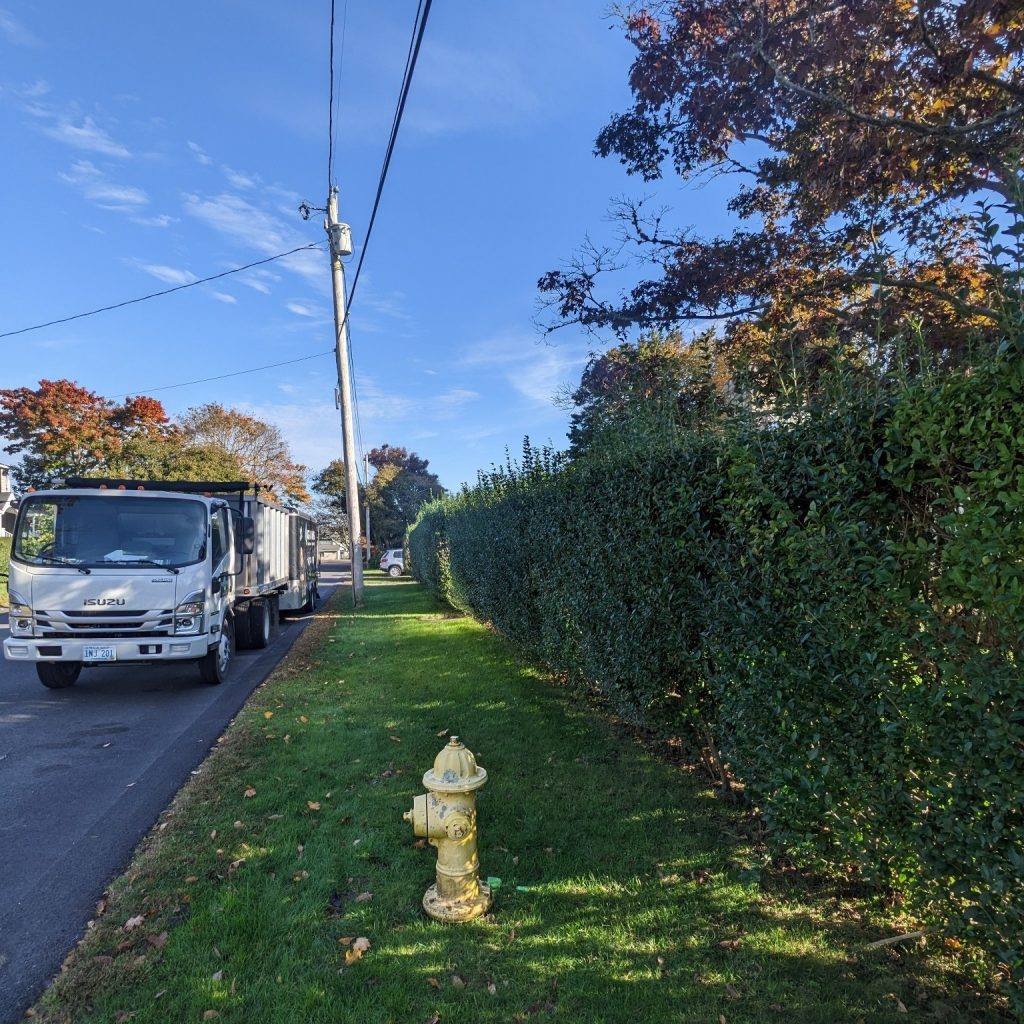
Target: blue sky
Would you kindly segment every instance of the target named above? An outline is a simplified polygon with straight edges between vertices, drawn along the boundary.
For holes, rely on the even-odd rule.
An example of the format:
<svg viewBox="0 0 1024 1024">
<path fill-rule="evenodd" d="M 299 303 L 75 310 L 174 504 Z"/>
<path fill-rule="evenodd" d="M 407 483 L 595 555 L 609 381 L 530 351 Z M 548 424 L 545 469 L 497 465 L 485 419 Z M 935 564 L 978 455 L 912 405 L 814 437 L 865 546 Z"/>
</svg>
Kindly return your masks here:
<svg viewBox="0 0 1024 1024">
<path fill-rule="evenodd" d="M 538 276 L 565 263 L 587 235 L 598 241 L 616 237 L 606 211 L 614 196 L 650 192 L 613 161 L 593 157 L 593 139 L 611 114 L 627 107 L 630 48 L 602 2 L 522 0 L 510 5 L 451 0 L 433 7 L 396 151 L 350 317 L 362 443 L 402 445 L 427 458 L 446 486 L 455 487 L 519 449 L 523 435 L 563 447 L 568 414 L 551 402 L 558 387 L 577 383 L 588 352 L 612 343 L 567 330 L 544 344 L 534 326 Z M 300 201 L 323 207 L 327 191 L 328 0 L 290 4 L 260 0 L 184 0 L 176 4 L 0 1 L 0 114 L 3 245 L 0 249 L 0 334 L 215 274 L 325 237 L 319 215 L 306 224 L 296 213 Z M 216 400 L 279 425 L 299 460 L 315 471 L 342 452 L 331 356 L 216 382 L 165 390 L 168 385 L 329 350 L 334 342 L 327 254 L 315 251 L 155 300 L 1 341 L 0 387 L 35 386 L 39 378 L 69 378 L 104 395 L 153 394 L 171 413 Z M 337 0 L 335 177 L 341 190 L 341 217 L 351 224 L 358 259 L 389 131 L 415 11 L 413 0 L 377 3 Z M 718 202 L 712 191 L 667 197 L 689 221 L 711 218 Z"/>
</svg>

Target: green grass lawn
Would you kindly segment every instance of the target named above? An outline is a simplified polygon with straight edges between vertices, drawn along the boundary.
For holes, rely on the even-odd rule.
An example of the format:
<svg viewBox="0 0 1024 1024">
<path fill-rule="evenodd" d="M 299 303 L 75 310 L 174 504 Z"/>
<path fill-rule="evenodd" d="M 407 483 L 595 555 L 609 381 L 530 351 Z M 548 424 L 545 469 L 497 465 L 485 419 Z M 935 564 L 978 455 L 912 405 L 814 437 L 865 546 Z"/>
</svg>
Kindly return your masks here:
<svg viewBox="0 0 1024 1024">
<path fill-rule="evenodd" d="M 507 644 L 479 624 L 446 612 L 416 584 L 373 575 L 369 579 L 365 607 L 354 612 L 339 594 L 270 681 L 259 690 L 204 766 L 149 835 L 126 874 L 113 885 L 92 928 L 35 1012 L 36 1020 L 70 1022 L 338 1022 L 420 1024 L 443 1022 L 708 1022 L 998 1021 L 1007 1019 L 990 998 L 972 991 L 942 943 L 867 949 L 868 942 L 913 925 L 880 916 L 834 887 L 761 875 L 748 814 L 717 795 L 700 773 L 657 758 L 632 735 L 515 658 Z M 479 796 L 482 873 L 503 879 L 491 914 L 472 924 L 445 927 L 424 917 L 419 902 L 434 873 L 435 852 L 416 843 L 402 816 L 449 734 L 459 734 L 490 774 Z"/>
</svg>

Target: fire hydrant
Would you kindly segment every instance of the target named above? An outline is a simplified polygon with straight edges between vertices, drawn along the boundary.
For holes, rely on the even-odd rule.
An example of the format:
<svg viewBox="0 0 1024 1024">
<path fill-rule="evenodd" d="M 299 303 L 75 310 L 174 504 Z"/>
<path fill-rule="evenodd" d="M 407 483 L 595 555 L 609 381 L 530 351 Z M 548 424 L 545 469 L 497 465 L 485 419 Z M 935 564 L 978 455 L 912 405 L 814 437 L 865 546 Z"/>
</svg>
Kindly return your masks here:
<svg viewBox="0 0 1024 1024">
<path fill-rule="evenodd" d="M 402 816 L 404 820 L 412 823 L 414 835 L 426 838 L 437 850 L 436 883 L 429 888 L 423 898 L 423 907 L 429 916 L 442 922 L 457 923 L 471 920 L 484 914 L 491 904 L 491 893 L 488 885 L 480 880 L 477 850 L 476 791 L 487 781 L 487 771 L 478 766 L 474 756 L 456 736 L 452 736 L 448 745 L 438 753 L 433 768 L 424 774 L 422 783 L 429 792 L 415 797 L 413 809 Z"/>
</svg>

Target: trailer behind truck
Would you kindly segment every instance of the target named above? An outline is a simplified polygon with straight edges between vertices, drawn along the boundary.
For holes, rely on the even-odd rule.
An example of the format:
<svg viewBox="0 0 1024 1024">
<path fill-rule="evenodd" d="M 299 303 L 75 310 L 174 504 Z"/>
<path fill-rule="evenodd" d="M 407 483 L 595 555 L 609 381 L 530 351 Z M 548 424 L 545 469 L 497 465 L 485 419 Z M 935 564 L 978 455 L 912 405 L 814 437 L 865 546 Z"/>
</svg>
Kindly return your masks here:
<svg viewBox="0 0 1024 1024">
<path fill-rule="evenodd" d="M 307 517 L 265 499 L 254 485 L 239 483 L 76 479 L 63 487 L 26 494 L 21 503 L 13 537 L 10 564 L 10 635 L 3 644 L 8 660 L 33 661 L 42 684 L 58 689 L 75 684 L 83 667 L 191 660 L 205 682 L 216 684 L 226 679 L 236 646 L 264 648 L 276 631 L 283 606 L 311 607 L 317 596 L 315 527 Z M 294 555 L 293 537 L 313 535 L 314 560 Z"/>
</svg>

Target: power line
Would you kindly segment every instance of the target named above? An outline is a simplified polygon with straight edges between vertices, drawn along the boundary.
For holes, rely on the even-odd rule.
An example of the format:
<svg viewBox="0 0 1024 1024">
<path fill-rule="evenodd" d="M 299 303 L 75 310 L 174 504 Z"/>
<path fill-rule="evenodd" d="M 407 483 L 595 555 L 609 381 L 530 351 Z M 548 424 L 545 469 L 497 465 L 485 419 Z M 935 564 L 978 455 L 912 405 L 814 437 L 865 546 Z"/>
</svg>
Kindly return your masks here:
<svg viewBox="0 0 1024 1024">
<path fill-rule="evenodd" d="M 384 187 L 419 53 L 432 0 L 420 0 L 418 5 L 406 60 L 401 89 L 397 103 L 385 156 L 380 174 L 370 218 L 346 304 L 346 321 L 349 317 L 352 303 L 382 195 Z M 361 429 L 355 372 L 351 346 L 349 346 L 349 362 L 353 391 L 353 405 L 360 452 L 365 450 Z M 369 484 L 366 478 L 364 486 Z"/>
<path fill-rule="evenodd" d="M 350 307 L 354 296 L 382 195 L 411 83 L 431 6 L 432 0 L 420 0 L 415 21 L 402 84 L 386 152 L 366 233 L 347 302 Z"/>
<path fill-rule="evenodd" d="M 311 243 L 289 251 L 194 281 L 89 311 L 8 332 L 0 333 L 0 338 L 6 338 L 88 317 L 159 297 L 207 283 L 290 256 L 302 251 L 322 248 L 322 243 Z"/>
<path fill-rule="evenodd" d="M 114 399 L 146 394 L 180 388 L 202 383 L 220 380 L 310 360 L 334 354 L 334 349 L 332 349 L 297 358 L 231 372 L 181 383 L 156 387 L 139 389 L 118 395 L 109 396 Z"/>
</svg>

